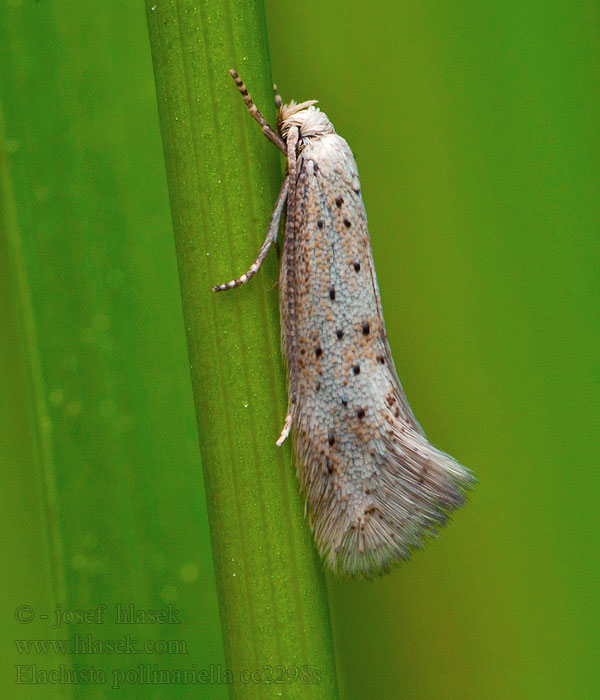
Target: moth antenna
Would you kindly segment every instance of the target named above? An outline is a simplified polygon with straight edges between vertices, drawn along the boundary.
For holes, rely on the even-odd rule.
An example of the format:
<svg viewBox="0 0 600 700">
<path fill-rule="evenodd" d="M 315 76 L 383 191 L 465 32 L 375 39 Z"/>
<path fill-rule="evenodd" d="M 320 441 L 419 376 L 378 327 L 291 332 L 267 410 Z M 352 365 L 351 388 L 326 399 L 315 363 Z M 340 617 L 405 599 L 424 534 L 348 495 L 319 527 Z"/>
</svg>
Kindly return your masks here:
<svg viewBox="0 0 600 700">
<path fill-rule="evenodd" d="M 276 106 L 278 110 L 282 107 L 283 104 L 282 99 L 279 94 L 278 91 L 277 85 L 273 84 L 274 95 L 274 99 Z"/>
<path fill-rule="evenodd" d="M 265 136 L 285 154 L 286 150 L 284 142 L 274 129 L 269 125 L 265 118 L 255 105 L 244 83 L 234 69 L 230 69 L 230 74 L 234 80 L 237 87 L 251 115 L 260 125 Z"/>
</svg>

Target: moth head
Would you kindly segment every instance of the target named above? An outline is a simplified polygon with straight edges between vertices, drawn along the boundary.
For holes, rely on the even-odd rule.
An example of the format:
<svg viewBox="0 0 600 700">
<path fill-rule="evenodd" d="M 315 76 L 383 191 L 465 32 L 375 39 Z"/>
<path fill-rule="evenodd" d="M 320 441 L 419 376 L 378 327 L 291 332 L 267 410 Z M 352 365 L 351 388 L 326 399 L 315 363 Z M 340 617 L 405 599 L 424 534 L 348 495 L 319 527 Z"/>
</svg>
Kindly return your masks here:
<svg viewBox="0 0 600 700">
<path fill-rule="evenodd" d="M 282 104 L 278 111 L 277 122 L 277 129 L 282 138 L 286 140 L 290 128 L 294 126 L 298 128 L 300 141 L 308 138 L 321 136 L 327 134 L 335 133 L 333 126 L 325 113 L 321 112 L 319 108 L 313 106 L 319 101 L 315 100 L 311 100 L 296 104 L 293 100 L 288 104 Z"/>
</svg>

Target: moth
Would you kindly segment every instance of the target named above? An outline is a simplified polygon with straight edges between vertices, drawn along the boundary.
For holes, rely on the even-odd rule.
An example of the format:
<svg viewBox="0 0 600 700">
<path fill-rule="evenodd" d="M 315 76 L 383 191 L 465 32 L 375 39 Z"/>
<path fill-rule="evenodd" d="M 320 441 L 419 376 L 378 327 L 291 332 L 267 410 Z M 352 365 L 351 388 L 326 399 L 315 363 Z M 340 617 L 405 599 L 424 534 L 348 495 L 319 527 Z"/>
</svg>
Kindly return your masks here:
<svg viewBox="0 0 600 700">
<path fill-rule="evenodd" d="M 257 108 L 235 70 L 231 74 L 252 117 L 259 123 L 265 136 L 287 156 L 287 168 L 262 247 L 248 271 L 239 278 L 212 288 L 216 292 L 228 290 L 247 282 L 259 270 L 278 234 L 285 209 L 285 231 L 279 280 L 282 348 L 286 361 L 289 386 L 287 415 L 277 445 L 281 445 L 292 430 L 297 474 L 306 501 L 309 521 L 320 555 L 328 567 L 339 576 L 369 576 L 386 571 L 397 561 L 405 559 L 446 521 L 448 513 L 464 503 L 464 493 L 474 481 L 470 472 L 427 440 L 406 399 L 393 362 L 385 328 L 357 166 L 347 142 L 337 134 L 327 115 L 314 106 L 318 101 L 283 104 L 275 86 L 277 130 L 272 129 Z"/>
</svg>

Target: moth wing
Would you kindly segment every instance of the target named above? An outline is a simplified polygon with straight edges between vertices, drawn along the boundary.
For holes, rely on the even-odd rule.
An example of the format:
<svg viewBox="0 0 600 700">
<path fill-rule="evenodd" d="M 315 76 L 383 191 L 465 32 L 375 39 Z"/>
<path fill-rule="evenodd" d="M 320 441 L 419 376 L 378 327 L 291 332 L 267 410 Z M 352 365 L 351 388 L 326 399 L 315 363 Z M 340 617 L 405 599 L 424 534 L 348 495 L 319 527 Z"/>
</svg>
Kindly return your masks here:
<svg viewBox="0 0 600 700">
<path fill-rule="evenodd" d="M 294 209 L 286 230 L 281 286 L 283 344 L 296 400 L 293 410 L 294 439 L 298 477 L 307 501 L 309 518 L 320 553 L 332 569 L 343 575 L 369 575 L 386 570 L 393 562 L 406 557 L 445 521 L 448 513 L 463 503 L 463 492 L 472 482 L 468 471 L 426 439 L 410 408 L 397 375 L 387 338 L 356 165 L 345 141 L 336 135 L 338 160 L 332 159 L 332 151 L 306 145 L 300 159 Z"/>
</svg>

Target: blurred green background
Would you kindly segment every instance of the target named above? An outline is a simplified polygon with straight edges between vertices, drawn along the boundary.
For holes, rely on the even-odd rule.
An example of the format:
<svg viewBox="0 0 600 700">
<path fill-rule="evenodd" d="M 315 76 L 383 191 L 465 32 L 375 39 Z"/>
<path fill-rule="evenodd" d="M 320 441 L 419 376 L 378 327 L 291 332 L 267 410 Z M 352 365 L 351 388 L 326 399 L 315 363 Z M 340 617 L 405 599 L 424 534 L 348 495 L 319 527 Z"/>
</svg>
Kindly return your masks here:
<svg viewBox="0 0 600 700">
<path fill-rule="evenodd" d="M 432 440 L 474 470 L 480 482 L 469 503 L 440 538 L 391 575 L 371 583 L 327 581 L 343 698 L 478 699 L 596 698 L 600 680 L 598 619 L 600 615 L 598 382 L 598 149 L 600 37 L 597 4 L 589 2 L 422 3 L 266 2 L 273 76 L 284 99 L 317 99 L 353 149 L 359 165 L 388 332 L 399 375 L 416 414 Z M 187 640 L 188 656 L 146 654 L 134 662 L 106 654 L 76 660 L 82 668 L 118 669 L 143 663 L 204 668 L 223 661 L 174 253 L 143 4 L 10 1 L 0 4 L 0 105 L 3 148 L 0 166 L 0 310 L 0 458 L 3 470 L 3 684 L 11 698 L 106 697 L 107 686 L 15 685 L 15 664 L 56 667 L 63 657 L 17 650 L 14 639 L 65 637 L 38 616 L 27 626 L 14 620 L 19 604 L 53 613 L 57 600 L 70 607 L 134 602 L 145 609 L 173 604 L 184 610 L 180 629 L 139 626 L 131 635 Z M 113 694 L 123 697 L 192 697 L 197 687 L 159 688 L 134 683 Z M 201 697 L 226 698 L 226 687 L 215 683 L 201 687 Z M 123 633 L 107 624 L 85 631 L 113 638 Z"/>
</svg>

